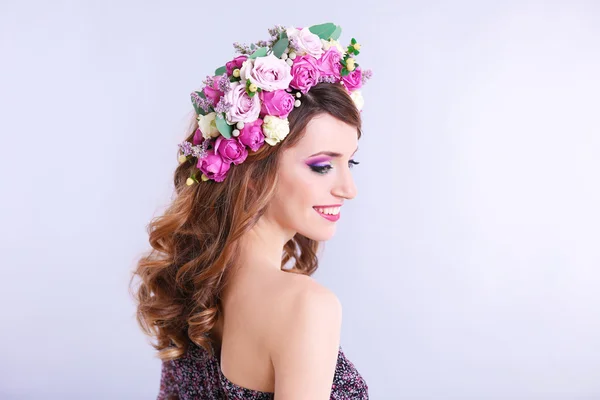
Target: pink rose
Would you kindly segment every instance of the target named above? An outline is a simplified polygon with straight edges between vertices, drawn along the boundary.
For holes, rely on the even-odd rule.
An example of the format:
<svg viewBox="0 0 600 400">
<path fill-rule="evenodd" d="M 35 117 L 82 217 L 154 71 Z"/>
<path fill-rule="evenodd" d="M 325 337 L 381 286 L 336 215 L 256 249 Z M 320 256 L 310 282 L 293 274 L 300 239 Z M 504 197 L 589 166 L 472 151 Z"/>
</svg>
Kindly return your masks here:
<svg viewBox="0 0 600 400">
<path fill-rule="evenodd" d="M 240 73 L 243 83 L 248 79 L 258 87 L 267 91 L 271 91 L 288 88 L 289 84 L 292 79 L 291 72 L 291 67 L 283 60 L 272 54 L 265 56 L 246 60 L 241 68 Z"/>
<path fill-rule="evenodd" d="M 303 55 L 307 54 L 312 56 L 317 59 L 323 54 L 322 44 L 319 36 L 310 32 L 309 28 L 306 27 L 299 30 L 292 28 L 287 29 L 286 33 L 290 41 L 291 47 L 293 47 L 298 55 Z"/>
<path fill-rule="evenodd" d="M 334 46 L 324 53 L 321 57 L 317 62 L 317 66 L 320 72 L 321 76 L 332 76 L 336 78 L 336 80 L 340 80 L 341 75 L 340 74 L 342 65 L 340 64 L 341 56 L 338 50 Z"/>
<path fill-rule="evenodd" d="M 237 165 L 245 161 L 248 155 L 248 152 L 245 146 L 236 139 L 235 138 L 227 139 L 223 136 L 219 136 L 216 140 L 214 147 L 214 152 L 222 157 L 223 161 L 227 163 L 233 163 Z"/>
<path fill-rule="evenodd" d="M 219 88 L 218 84 L 221 78 L 221 76 L 216 76 L 214 77 L 213 78 L 213 85 L 211 86 L 205 86 L 204 91 L 205 96 L 206 94 L 206 98 L 210 100 L 213 105 L 215 105 L 219 102 L 220 98 L 224 94 L 223 92 L 219 90 Z"/>
<path fill-rule="evenodd" d="M 362 73 L 360 67 L 357 67 L 354 71 L 350 72 L 347 76 L 342 77 L 342 81 L 347 89 L 347 90 L 352 91 L 359 89 L 362 85 Z"/>
<path fill-rule="evenodd" d="M 248 57 L 244 55 L 241 55 L 226 63 L 226 67 L 227 75 L 230 76 L 233 74 L 233 70 L 241 68 L 242 65 L 244 61 L 246 61 Z"/>
<path fill-rule="evenodd" d="M 195 131 L 192 142 L 193 145 L 197 145 L 201 144 L 204 140 L 201 130 L 199 128 Z"/>
<path fill-rule="evenodd" d="M 251 122 L 255 120 L 259 117 L 261 106 L 259 96 L 254 95 L 253 97 L 248 96 L 245 86 L 237 82 L 231 83 L 231 89 L 224 96 L 225 100 L 233 106 L 226 112 L 227 121 L 231 124 L 237 122 Z"/>
<path fill-rule="evenodd" d="M 294 107 L 295 98 L 289 93 L 283 90 L 278 90 L 271 92 L 263 91 L 260 93 L 261 107 L 261 113 L 271 115 L 277 116 L 281 118 L 286 118 L 293 109 Z"/>
<path fill-rule="evenodd" d="M 252 151 L 256 152 L 264 143 L 265 137 L 261 127 L 263 120 L 258 118 L 256 121 L 249 123 L 244 123 L 244 128 L 240 130 L 240 134 L 237 139 L 243 144 L 249 147 Z"/>
<path fill-rule="evenodd" d="M 301 57 L 297 57 L 294 61 L 294 63 L 291 68 L 291 72 L 293 77 L 290 86 L 301 91 L 304 95 L 307 93 L 309 89 L 317 84 L 320 76 L 320 73 L 315 60 L 312 56 L 306 55 Z"/>
<path fill-rule="evenodd" d="M 224 161 L 220 155 L 215 153 L 213 149 L 208 150 L 206 156 L 200 159 L 197 164 L 197 168 L 209 178 L 214 180 L 217 182 L 222 182 L 225 178 L 230 168 L 230 163 Z"/>
</svg>

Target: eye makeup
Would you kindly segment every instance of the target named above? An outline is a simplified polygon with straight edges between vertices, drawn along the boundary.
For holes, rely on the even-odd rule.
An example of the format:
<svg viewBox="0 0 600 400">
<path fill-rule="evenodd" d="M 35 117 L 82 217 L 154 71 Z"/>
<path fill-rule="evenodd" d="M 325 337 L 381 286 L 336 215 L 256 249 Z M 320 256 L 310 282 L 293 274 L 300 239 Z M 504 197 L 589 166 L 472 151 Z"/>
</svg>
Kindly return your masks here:
<svg viewBox="0 0 600 400">
<path fill-rule="evenodd" d="M 320 157 L 312 159 L 306 162 L 306 165 L 312 170 L 317 173 L 322 174 L 326 173 L 334 167 L 331 164 L 332 157 Z M 360 163 L 352 159 L 348 161 L 349 167 L 350 168 Z"/>
<path fill-rule="evenodd" d="M 306 163 L 310 168 L 312 170 L 317 173 L 322 174 L 324 174 L 328 171 L 333 168 L 330 163 L 330 162 L 332 158 L 331 157 L 327 157 L 321 156 L 307 161 Z"/>
</svg>

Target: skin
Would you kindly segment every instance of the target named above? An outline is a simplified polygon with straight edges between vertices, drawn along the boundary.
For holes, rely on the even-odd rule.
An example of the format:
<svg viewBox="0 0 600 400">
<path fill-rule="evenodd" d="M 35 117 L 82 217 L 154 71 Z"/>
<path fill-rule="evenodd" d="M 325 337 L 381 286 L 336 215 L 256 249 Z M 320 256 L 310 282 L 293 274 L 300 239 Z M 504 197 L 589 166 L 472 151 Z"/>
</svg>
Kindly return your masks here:
<svg viewBox="0 0 600 400">
<path fill-rule="evenodd" d="M 356 197 L 357 191 L 351 172 L 353 156 L 357 149 L 358 140 L 356 128 L 324 113 L 313 118 L 308 124 L 304 135 L 297 145 L 285 151 L 280 159 L 278 188 L 266 212 L 251 231 L 241 239 L 241 265 L 231 279 L 221 298 L 224 316 L 216 325 L 213 335 L 221 345 L 219 354 L 222 373 L 234 384 L 262 392 L 275 392 L 275 399 L 329 399 L 339 348 L 342 310 L 340 302 L 334 294 L 310 277 L 281 271 L 281 258 L 284 244 L 298 232 L 317 241 L 326 241 L 334 235 L 337 224 L 324 218 L 312 207 L 339 204 Z M 327 155 L 317 153 L 336 153 Z M 314 168 L 320 168 L 320 174 Z"/>
</svg>

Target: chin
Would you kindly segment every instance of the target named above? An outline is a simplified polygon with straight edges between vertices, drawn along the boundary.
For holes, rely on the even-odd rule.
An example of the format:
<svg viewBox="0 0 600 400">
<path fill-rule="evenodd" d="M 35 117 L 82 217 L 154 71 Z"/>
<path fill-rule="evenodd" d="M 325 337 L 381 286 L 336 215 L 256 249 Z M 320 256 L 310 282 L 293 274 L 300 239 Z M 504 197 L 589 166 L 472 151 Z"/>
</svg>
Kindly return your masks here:
<svg viewBox="0 0 600 400">
<path fill-rule="evenodd" d="M 334 235 L 336 230 L 334 225 L 334 227 L 328 227 L 330 228 L 325 227 L 321 229 L 315 229 L 318 227 L 313 227 L 304 231 L 297 232 L 310 239 L 321 242 L 327 241 L 331 239 Z"/>
</svg>

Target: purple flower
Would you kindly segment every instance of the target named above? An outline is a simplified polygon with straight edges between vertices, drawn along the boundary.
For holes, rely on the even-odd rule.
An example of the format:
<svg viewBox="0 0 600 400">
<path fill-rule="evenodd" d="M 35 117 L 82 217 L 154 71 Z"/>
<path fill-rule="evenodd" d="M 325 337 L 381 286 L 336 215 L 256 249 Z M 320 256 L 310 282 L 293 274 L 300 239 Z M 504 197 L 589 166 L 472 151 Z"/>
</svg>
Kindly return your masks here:
<svg viewBox="0 0 600 400">
<path fill-rule="evenodd" d="M 183 155 L 188 156 L 192 153 L 192 143 L 188 142 L 189 141 L 184 141 L 178 145 Z"/>
<path fill-rule="evenodd" d="M 366 81 L 372 78 L 373 73 L 371 69 L 367 69 L 367 70 L 362 71 L 362 83 L 363 85 L 367 82 Z"/>
<path fill-rule="evenodd" d="M 205 111 L 203 112 L 209 113 L 210 111 L 210 107 L 212 106 L 211 101 L 206 99 L 199 96 L 196 92 L 192 92 L 191 95 L 192 102 L 196 107 L 201 109 Z"/>
<path fill-rule="evenodd" d="M 221 97 L 218 103 L 214 108 L 215 112 L 218 113 L 225 113 L 229 111 L 229 110 L 232 106 L 232 104 L 226 101 L 225 97 Z"/>
<path fill-rule="evenodd" d="M 226 75 L 222 75 L 219 80 L 218 83 L 218 89 L 226 94 L 230 89 L 231 91 L 230 82 L 227 76 Z"/>
</svg>

